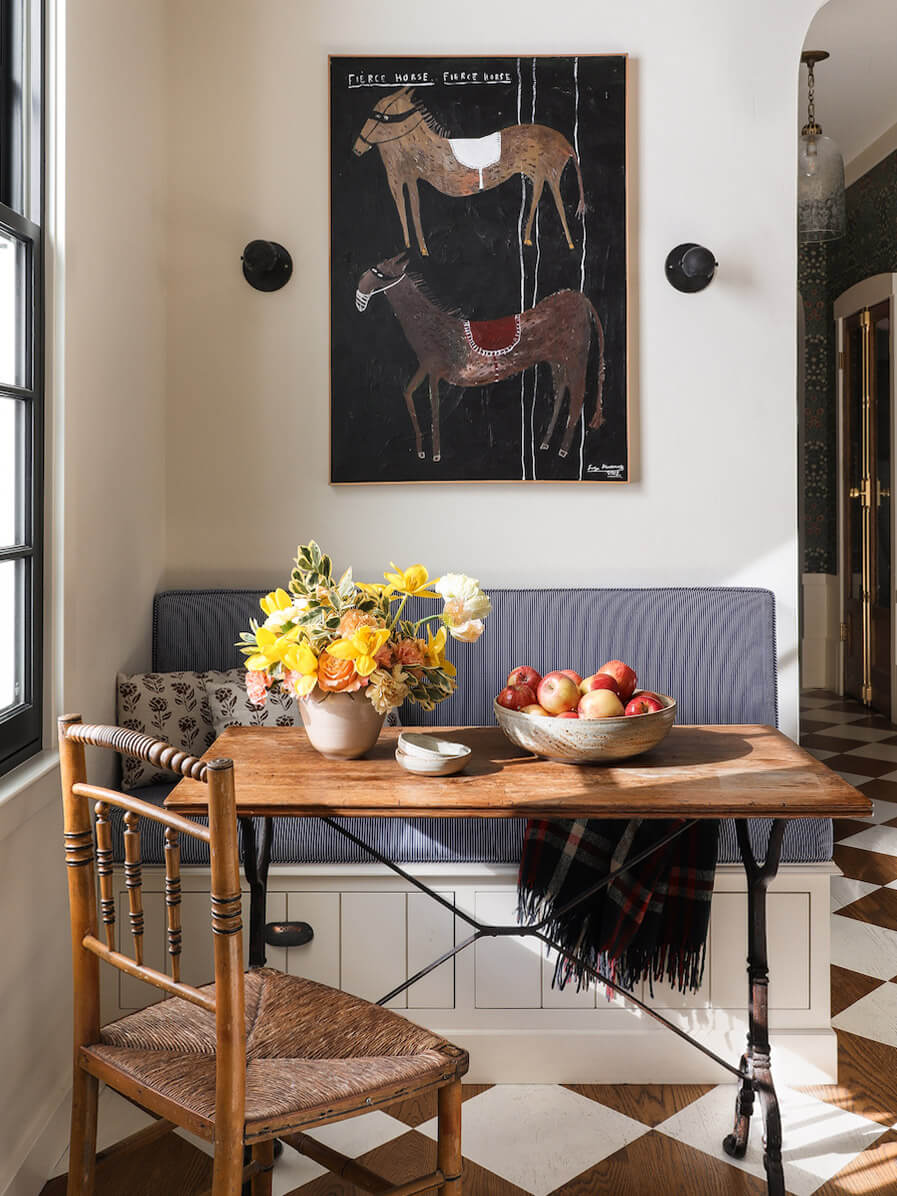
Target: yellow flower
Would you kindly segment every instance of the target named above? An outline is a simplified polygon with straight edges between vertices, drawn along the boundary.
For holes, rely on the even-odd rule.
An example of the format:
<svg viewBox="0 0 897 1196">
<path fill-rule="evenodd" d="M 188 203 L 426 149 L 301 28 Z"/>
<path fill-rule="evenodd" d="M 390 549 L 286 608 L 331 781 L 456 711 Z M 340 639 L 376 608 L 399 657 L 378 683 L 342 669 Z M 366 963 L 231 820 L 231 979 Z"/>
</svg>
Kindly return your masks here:
<svg viewBox="0 0 897 1196">
<path fill-rule="evenodd" d="M 249 657 L 245 667 L 255 669 L 266 669 L 270 666 L 284 661 L 285 656 L 289 649 L 294 646 L 301 633 L 301 629 L 297 626 L 280 635 L 270 629 L 262 627 L 256 632 L 257 653 Z M 264 664 L 258 663 L 264 660 Z"/>
<path fill-rule="evenodd" d="M 294 674 L 299 674 L 298 678 L 292 678 L 295 693 L 301 697 L 305 696 L 313 690 L 317 682 L 318 660 L 308 641 L 291 645 L 287 650 L 283 659 L 284 666 Z"/>
<path fill-rule="evenodd" d="M 447 638 L 446 630 L 443 626 L 434 637 L 428 628 L 428 642 L 425 652 L 426 666 L 432 668 L 440 668 L 448 677 L 455 677 L 456 669 L 445 657 L 445 650 Z"/>
<path fill-rule="evenodd" d="M 404 570 L 399 570 L 395 563 L 391 562 L 394 573 L 384 572 L 385 579 L 396 590 L 407 595 L 431 598 L 438 598 L 438 594 L 425 588 L 430 580 L 428 571 L 425 566 L 418 564 L 413 565 Z"/>
<path fill-rule="evenodd" d="M 268 594 L 260 600 L 260 605 L 265 614 L 269 616 L 276 611 L 285 609 L 293 605 L 293 599 L 283 588 L 279 588 Z"/>
<path fill-rule="evenodd" d="M 388 629 L 361 626 L 351 635 L 335 641 L 327 650 L 334 657 L 353 661 L 357 673 L 362 677 L 370 676 L 377 666 L 375 656 L 387 641 L 390 633 Z"/>
</svg>

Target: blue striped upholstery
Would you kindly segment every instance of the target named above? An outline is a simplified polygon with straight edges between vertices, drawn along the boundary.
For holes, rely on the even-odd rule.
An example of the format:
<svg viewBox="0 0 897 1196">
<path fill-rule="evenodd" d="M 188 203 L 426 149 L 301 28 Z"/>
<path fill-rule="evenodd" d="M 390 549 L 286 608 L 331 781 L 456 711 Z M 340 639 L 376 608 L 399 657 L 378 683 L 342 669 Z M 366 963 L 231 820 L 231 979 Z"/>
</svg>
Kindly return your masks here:
<svg viewBox="0 0 897 1196">
<path fill-rule="evenodd" d="M 542 671 L 555 667 L 593 668 L 612 656 L 629 661 L 647 686 L 677 696 L 680 722 L 756 723 L 777 724 L 774 601 L 770 591 L 740 588 L 654 588 L 646 589 L 490 590 L 494 609 L 483 638 L 476 645 L 453 643 L 450 653 L 460 673 L 459 691 L 429 714 L 412 705 L 400 711 L 404 722 L 432 725 L 484 725 L 493 723 L 492 702 L 511 666 L 527 663 Z M 155 597 L 153 627 L 153 670 L 158 671 L 227 669 L 241 661 L 233 641 L 258 611 L 259 590 L 195 590 L 163 592 Z M 520 820 L 492 819 L 348 819 L 356 832 L 394 860 L 409 862 L 518 862 L 523 830 Z M 353 846 L 313 819 L 280 819 L 276 821 L 273 854 L 275 862 L 354 862 L 362 858 Z M 831 859 L 832 832 L 829 820 L 801 820 L 788 825 L 783 853 L 785 862 L 811 862 Z M 739 859 L 732 822 L 721 826 L 720 861 L 729 863 Z M 153 826 L 144 827 L 144 852 L 147 862 L 162 860 L 161 837 Z M 763 852 L 769 824 L 757 819 L 751 829 L 757 850 Z M 433 612 L 433 604 L 419 599 L 406 606 L 410 618 Z M 161 802 L 167 786 L 140 794 Z M 203 863 L 200 854 L 184 862 Z"/>
</svg>

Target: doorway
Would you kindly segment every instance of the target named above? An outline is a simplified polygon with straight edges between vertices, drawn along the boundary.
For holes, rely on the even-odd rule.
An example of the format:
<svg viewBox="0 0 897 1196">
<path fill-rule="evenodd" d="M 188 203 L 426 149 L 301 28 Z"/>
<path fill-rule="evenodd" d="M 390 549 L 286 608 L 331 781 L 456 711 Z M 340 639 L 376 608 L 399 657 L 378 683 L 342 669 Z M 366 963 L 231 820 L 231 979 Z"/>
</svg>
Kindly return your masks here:
<svg viewBox="0 0 897 1196">
<path fill-rule="evenodd" d="M 834 303 L 838 334 L 840 569 L 842 669 L 842 691 L 890 719 L 897 704 L 897 677 L 893 649 L 895 637 L 894 568 L 895 523 L 891 497 L 894 454 L 894 303 L 896 275 L 880 275 L 853 286 Z"/>
</svg>

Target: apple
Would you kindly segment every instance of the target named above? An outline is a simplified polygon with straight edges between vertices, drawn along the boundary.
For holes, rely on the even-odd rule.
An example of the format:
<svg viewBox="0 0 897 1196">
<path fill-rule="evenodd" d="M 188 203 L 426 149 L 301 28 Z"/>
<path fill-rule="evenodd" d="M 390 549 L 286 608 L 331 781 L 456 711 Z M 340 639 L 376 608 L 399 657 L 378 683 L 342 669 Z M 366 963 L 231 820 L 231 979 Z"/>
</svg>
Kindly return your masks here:
<svg viewBox="0 0 897 1196">
<path fill-rule="evenodd" d="M 563 674 L 569 677 L 579 686 L 582 682 L 582 678 L 576 671 L 568 669 L 560 670 Z"/>
<path fill-rule="evenodd" d="M 565 711 L 559 714 L 555 717 L 559 719 L 579 719 L 580 717 L 579 712 L 571 710 L 569 711 Z"/>
<path fill-rule="evenodd" d="M 519 712 L 533 716 L 550 717 L 554 717 L 538 703 L 533 703 L 521 708 Z"/>
<path fill-rule="evenodd" d="M 605 673 L 595 673 L 584 679 L 580 685 L 580 692 L 584 694 L 591 691 L 602 689 L 607 689 L 617 693 L 618 689 L 617 682 L 615 678 Z"/>
<path fill-rule="evenodd" d="M 655 712 L 663 709 L 663 705 L 654 695 L 641 694 L 631 699 L 625 707 L 625 716 L 637 716 Z"/>
<path fill-rule="evenodd" d="M 602 665 L 598 672 L 610 675 L 616 680 L 618 693 L 624 705 L 632 696 L 637 684 L 637 676 L 634 670 L 620 660 L 612 660 Z"/>
<path fill-rule="evenodd" d="M 575 709 L 580 697 L 578 685 L 567 673 L 560 671 L 554 671 L 545 675 L 539 684 L 537 692 L 537 700 L 540 705 L 551 714 L 559 714 L 564 711 Z"/>
<path fill-rule="evenodd" d="M 607 689 L 597 689 L 589 692 L 581 697 L 578 707 L 580 717 L 588 719 L 619 717 L 624 714 L 624 706 L 617 694 Z"/>
<path fill-rule="evenodd" d="M 664 704 L 664 699 L 659 695 L 653 691 L 639 690 L 633 694 L 633 697 L 646 698 L 650 698 L 656 700 L 663 708 Z"/>
<path fill-rule="evenodd" d="M 534 704 L 537 697 L 530 686 L 506 686 L 496 698 L 499 705 L 512 710 L 520 710 L 525 706 Z"/>
<path fill-rule="evenodd" d="M 521 685 L 527 685 L 535 692 L 541 680 L 541 675 L 533 668 L 529 666 L 517 666 L 509 673 L 506 684 L 511 687 Z"/>
</svg>

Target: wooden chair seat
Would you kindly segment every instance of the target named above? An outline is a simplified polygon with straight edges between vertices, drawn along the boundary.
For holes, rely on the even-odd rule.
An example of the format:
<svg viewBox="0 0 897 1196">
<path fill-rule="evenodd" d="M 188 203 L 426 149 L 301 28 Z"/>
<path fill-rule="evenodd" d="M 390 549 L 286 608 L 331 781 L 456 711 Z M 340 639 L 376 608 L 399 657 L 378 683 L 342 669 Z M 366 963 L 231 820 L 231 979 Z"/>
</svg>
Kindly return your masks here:
<svg viewBox="0 0 897 1196">
<path fill-rule="evenodd" d="M 265 968 L 252 970 L 244 975 L 246 1038 L 245 1140 L 249 1141 L 341 1119 L 460 1078 L 468 1070 L 468 1053 L 391 1011 L 322 984 Z M 103 1027 L 99 1043 L 80 1047 L 83 1067 L 102 1080 L 114 1072 L 127 1074 L 141 1088 L 143 1105 L 213 1141 L 216 1094 L 216 1027 L 214 1014 L 178 997 L 169 998 Z M 214 996 L 214 984 L 199 990 Z"/>
</svg>

